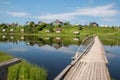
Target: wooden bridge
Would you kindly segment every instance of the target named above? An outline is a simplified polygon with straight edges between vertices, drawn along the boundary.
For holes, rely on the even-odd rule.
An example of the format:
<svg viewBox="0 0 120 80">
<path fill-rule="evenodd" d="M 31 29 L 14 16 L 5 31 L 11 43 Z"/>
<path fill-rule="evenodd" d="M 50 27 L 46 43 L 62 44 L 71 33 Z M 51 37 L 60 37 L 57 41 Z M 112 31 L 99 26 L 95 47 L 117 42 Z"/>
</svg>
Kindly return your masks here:
<svg viewBox="0 0 120 80">
<path fill-rule="evenodd" d="M 0 80 L 7 80 L 8 76 L 8 67 L 9 67 L 18 63 L 22 61 L 21 60 L 20 58 L 14 58 L 12 59 L 7 61 L 1 62 L 0 63 Z"/>
<path fill-rule="evenodd" d="M 109 72 L 107 66 L 108 62 L 106 57 L 104 49 L 102 44 L 98 37 L 99 36 L 95 36 L 89 45 L 83 52 L 80 56 L 79 54 L 79 50 L 77 51 L 75 56 L 74 57 L 74 58 L 71 63 L 67 66 L 66 67 L 54 80 L 111 80 Z"/>
</svg>

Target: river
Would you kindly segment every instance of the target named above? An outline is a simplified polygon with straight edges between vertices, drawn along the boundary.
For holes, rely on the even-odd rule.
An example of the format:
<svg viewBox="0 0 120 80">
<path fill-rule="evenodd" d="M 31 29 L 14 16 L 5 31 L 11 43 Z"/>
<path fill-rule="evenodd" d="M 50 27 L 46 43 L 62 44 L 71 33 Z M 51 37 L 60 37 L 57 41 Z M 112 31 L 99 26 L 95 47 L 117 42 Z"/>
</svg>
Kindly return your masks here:
<svg viewBox="0 0 120 80">
<path fill-rule="evenodd" d="M 11 36 L 1 35 L 0 38 L 0 51 L 6 52 L 11 55 L 17 57 L 22 58 L 33 64 L 35 64 L 45 68 L 47 70 L 48 74 L 48 80 L 53 80 L 57 74 L 59 74 L 66 66 L 67 65 L 71 62 L 71 57 L 73 56 L 80 45 L 81 43 L 81 38 L 79 37 L 49 37 L 31 36 Z M 116 44 L 114 45 L 108 44 L 107 42 L 107 45 L 103 39 L 104 46 L 109 63 L 108 64 L 109 71 L 112 78 L 116 80 L 120 80 L 120 70 L 119 72 L 120 64 L 120 46 Z"/>
</svg>

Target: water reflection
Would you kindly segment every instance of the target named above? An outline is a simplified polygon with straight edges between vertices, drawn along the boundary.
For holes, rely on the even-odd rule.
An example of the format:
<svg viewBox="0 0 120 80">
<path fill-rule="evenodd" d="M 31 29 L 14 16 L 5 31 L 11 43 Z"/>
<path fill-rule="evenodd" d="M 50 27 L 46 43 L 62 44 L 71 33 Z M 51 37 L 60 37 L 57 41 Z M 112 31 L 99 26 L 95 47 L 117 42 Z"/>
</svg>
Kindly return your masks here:
<svg viewBox="0 0 120 80">
<path fill-rule="evenodd" d="M 120 71 L 119 70 L 120 66 L 119 62 L 120 64 L 120 46 L 114 46 L 114 47 L 110 45 L 106 45 L 104 46 L 105 48 L 107 57 L 109 62 L 108 66 L 111 77 L 115 80 L 120 80 Z"/>
<path fill-rule="evenodd" d="M 76 45 L 80 45 L 81 43 L 80 37 L 66 37 L 68 38 L 64 37 L 50 37 L 44 36 L 46 37 L 37 36 L 33 36 L 19 35 L 11 35 L 9 36 L 5 35 L 1 35 L 0 37 L 0 41 L 3 42 L 10 42 L 18 44 L 16 43 L 23 41 L 24 41 L 26 45 L 32 46 L 37 44 L 38 46 L 42 46 L 46 44 L 47 44 L 57 49 L 61 48 L 63 46 L 67 47 L 71 45 L 72 44 Z"/>
<path fill-rule="evenodd" d="M 40 66 L 42 66 L 46 68 L 48 72 L 48 80 L 53 80 L 53 78 L 71 62 L 71 58 L 75 53 L 78 48 L 81 44 L 82 40 L 80 37 L 62 37 L 56 36 L 58 37 L 40 36 L 35 36 L 17 35 L 12 35 L 8 36 L 4 34 L 5 35 L 0 35 L 0 51 L 3 51 L 8 53 L 16 57 L 20 57 L 25 59 L 34 64 L 36 64 Z M 108 65 L 111 77 L 117 79 L 115 80 L 120 80 L 119 74 L 120 74 L 119 70 L 118 70 L 120 66 L 120 42 L 119 44 L 120 40 L 119 38 L 114 38 L 109 37 L 105 38 L 100 38 L 102 42 L 104 45 L 107 55 L 109 63 Z M 85 49 L 88 43 L 91 42 L 92 38 L 88 39 L 90 40 L 85 41 L 84 45 L 82 45 L 81 50 L 81 52 Z"/>
</svg>

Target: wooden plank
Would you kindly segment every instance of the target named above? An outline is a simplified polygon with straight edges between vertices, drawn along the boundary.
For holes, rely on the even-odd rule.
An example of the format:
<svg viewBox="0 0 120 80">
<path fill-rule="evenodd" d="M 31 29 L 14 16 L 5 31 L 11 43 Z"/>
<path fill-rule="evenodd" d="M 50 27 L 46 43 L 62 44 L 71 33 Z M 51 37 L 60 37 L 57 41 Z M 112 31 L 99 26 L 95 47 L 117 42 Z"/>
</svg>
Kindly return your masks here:
<svg viewBox="0 0 120 80">
<path fill-rule="evenodd" d="M 60 80 L 66 73 L 71 66 L 72 65 L 68 65 L 56 78 L 53 80 Z"/>
<path fill-rule="evenodd" d="M 83 73 L 86 68 L 87 65 L 89 65 L 85 62 L 84 62 L 81 67 L 80 66 L 74 75 L 76 76 L 72 77 L 72 80 L 78 80 L 80 77 L 81 74 L 81 76 L 84 75 Z M 81 80 L 82 79 L 80 79 L 80 80 Z"/>
<path fill-rule="evenodd" d="M 89 79 L 89 80 L 93 80 L 93 77 L 95 77 L 94 74 L 94 63 L 91 63 L 91 69 L 90 67 L 91 71 L 90 70 L 91 74 L 88 75 Z"/>
<path fill-rule="evenodd" d="M 108 80 L 108 76 L 106 68 L 107 68 L 105 64 L 103 64 L 102 67 L 103 67 L 103 71 L 104 75 L 102 76 L 104 76 L 104 80 Z"/>
<path fill-rule="evenodd" d="M 95 41 L 92 42 L 94 43 L 89 44 L 89 45 L 83 53 L 83 54 L 79 56 L 69 64 L 73 66 L 72 67 L 71 66 L 69 70 L 65 75 L 64 80 L 111 80 L 110 77 L 107 66 L 106 67 L 107 60 L 103 46 L 98 37 L 95 37 Z"/>
<path fill-rule="evenodd" d="M 89 80 L 89 76 L 91 73 L 91 63 L 88 63 L 88 64 L 83 74 L 85 75 L 81 76 L 82 77 L 81 80 Z"/>
<path fill-rule="evenodd" d="M 79 63 L 75 63 L 77 64 L 73 66 L 69 72 L 70 73 L 67 73 L 64 79 L 65 80 L 69 80 L 73 77 L 75 72 L 77 71 L 78 67 L 80 67 L 82 64 L 82 62 L 77 62 Z"/>
<path fill-rule="evenodd" d="M 0 80 L 7 80 L 8 71 L 8 67 L 18 63 L 22 61 L 21 60 L 20 58 L 13 58 L 13 59 L 6 61 L 0 63 Z"/>
<path fill-rule="evenodd" d="M 0 63 L 0 70 L 4 68 L 6 68 L 13 65 L 18 63 L 22 61 L 21 60 L 20 58 L 13 58 L 13 59 L 6 61 Z"/>
<path fill-rule="evenodd" d="M 94 75 L 94 77 L 95 75 L 94 80 L 101 80 L 96 78 L 98 77 L 96 76 L 100 76 L 98 75 L 99 71 L 97 74 L 97 69 L 99 69 L 98 63 L 95 62 L 95 64 Z"/>
</svg>

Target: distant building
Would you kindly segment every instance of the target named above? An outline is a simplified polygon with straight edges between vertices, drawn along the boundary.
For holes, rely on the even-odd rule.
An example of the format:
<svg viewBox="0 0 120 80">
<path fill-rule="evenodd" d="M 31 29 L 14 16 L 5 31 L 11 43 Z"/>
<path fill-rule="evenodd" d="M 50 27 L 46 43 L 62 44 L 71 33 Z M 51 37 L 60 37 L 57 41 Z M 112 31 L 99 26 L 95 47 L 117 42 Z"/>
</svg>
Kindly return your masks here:
<svg viewBox="0 0 120 80">
<path fill-rule="evenodd" d="M 21 38 L 21 40 L 24 40 L 24 35 L 22 35 Z"/>
<path fill-rule="evenodd" d="M 78 31 L 74 31 L 73 33 L 77 35 L 81 32 Z"/>
<path fill-rule="evenodd" d="M 11 31 L 9 32 L 13 32 L 13 28 L 9 30 Z"/>
<path fill-rule="evenodd" d="M 57 19 L 55 19 L 57 20 L 53 22 L 53 25 L 58 26 L 59 25 L 63 25 L 63 22 Z"/>
<path fill-rule="evenodd" d="M 24 33 L 24 29 L 20 29 L 20 32 L 23 33 Z"/>
<path fill-rule="evenodd" d="M 10 36 L 10 39 L 14 39 L 14 37 L 12 36 Z"/>
<path fill-rule="evenodd" d="M 56 31 L 56 33 L 61 33 L 62 32 L 62 28 L 57 28 Z"/>
<path fill-rule="evenodd" d="M 5 34 L 4 36 L 3 34 L 2 38 L 6 38 Z"/>
<path fill-rule="evenodd" d="M 99 25 L 95 22 L 90 22 L 89 26 L 98 27 Z"/>
<path fill-rule="evenodd" d="M 26 25 L 30 25 L 30 22 L 27 21 L 25 24 Z"/>
<path fill-rule="evenodd" d="M 2 29 L 2 32 L 5 32 L 6 30 L 7 29 Z"/>
<path fill-rule="evenodd" d="M 44 31 L 47 33 L 48 33 L 51 31 L 49 30 Z"/>
<path fill-rule="evenodd" d="M 79 38 L 75 37 L 72 39 L 75 41 L 79 41 Z"/>
</svg>

